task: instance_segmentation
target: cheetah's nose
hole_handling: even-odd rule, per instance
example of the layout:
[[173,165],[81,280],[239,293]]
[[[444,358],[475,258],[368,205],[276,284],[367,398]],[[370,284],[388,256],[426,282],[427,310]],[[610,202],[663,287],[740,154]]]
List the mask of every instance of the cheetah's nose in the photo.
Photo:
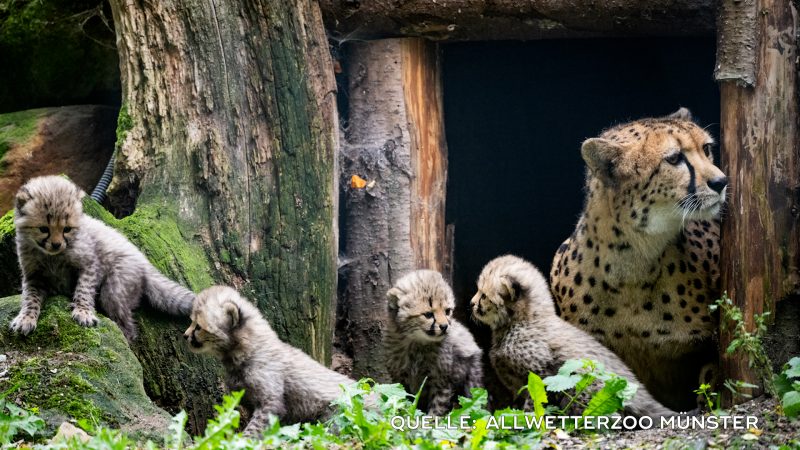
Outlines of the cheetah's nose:
[[723,189],[727,186],[728,182],[728,178],[725,176],[720,176],[722,177],[717,177],[707,181],[707,185],[713,190],[718,193],[721,193]]
[[53,250],[57,250],[60,249],[61,245],[61,243],[57,243],[53,242],[52,241],[51,246]]
[[447,330],[448,326],[447,324],[440,324],[439,326],[442,332],[445,332]]

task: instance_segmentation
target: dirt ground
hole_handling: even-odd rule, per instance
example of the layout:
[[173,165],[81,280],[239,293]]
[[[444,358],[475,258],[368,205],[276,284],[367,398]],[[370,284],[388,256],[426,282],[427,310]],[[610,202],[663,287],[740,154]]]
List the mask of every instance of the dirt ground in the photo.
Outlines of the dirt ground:
[[117,114],[117,108],[107,106],[89,105],[80,105],[52,108],[38,119],[38,129],[28,141],[19,145],[13,145],[3,157],[4,168],[0,177],[0,216],[12,208],[14,195],[21,185],[29,178],[40,175],[65,174],[89,194],[99,179],[114,149]]
[[800,449],[800,419],[792,420],[778,413],[778,401],[762,397],[734,407],[729,414],[735,416],[755,416],[758,420],[758,429],[722,429],[712,430],[692,429],[684,430],[667,428],[661,429],[657,425],[647,430],[600,433],[592,435],[572,433],[568,435],[562,432],[552,431],[545,441],[544,448],[570,449],[668,449],[672,450],[695,449],[775,449],[786,443],[790,449]]

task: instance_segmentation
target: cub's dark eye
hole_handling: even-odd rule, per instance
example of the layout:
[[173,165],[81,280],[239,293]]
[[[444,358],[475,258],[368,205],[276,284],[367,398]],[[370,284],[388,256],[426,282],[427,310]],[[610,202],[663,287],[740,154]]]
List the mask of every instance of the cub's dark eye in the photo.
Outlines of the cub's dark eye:
[[68,233],[72,231],[72,227],[64,227],[63,231],[64,233]]
[[706,157],[710,157],[713,144],[709,143],[703,145],[703,150]]
[[446,315],[448,315],[448,316],[452,313],[452,309],[451,308],[447,308],[445,311]]
[[429,311],[429,312],[424,313],[423,316],[428,319],[433,318],[433,313]]
[[41,227],[39,227],[39,231],[43,233],[49,233],[49,227],[43,226]]
[[680,152],[676,152],[672,154],[671,154],[664,158],[666,162],[672,165],[676,165],[680,163],[683,159],[683,154]]

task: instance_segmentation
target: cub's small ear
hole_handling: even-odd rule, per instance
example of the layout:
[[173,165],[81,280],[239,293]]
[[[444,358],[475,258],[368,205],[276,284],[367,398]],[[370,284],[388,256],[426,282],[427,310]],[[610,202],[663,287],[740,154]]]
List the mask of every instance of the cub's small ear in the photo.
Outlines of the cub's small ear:
[[398,304],[400,296],[404,295],[406,293],[400,289],[396,287],[394,287],[388,290],[386,296],[388,300],[388,306],[389,310],[394,311],[398,310]]
[[86,195],[86,191],[85,193],[82,189],[77,189],[78,193],[78,197],[81,201]]
[[617,163],[623,152],[623,148],[617,144],[606,139],[600,138],[590,138],[583,142],[581,149],[582,156],[588,167],[593,174],[606,184],[613,185],[616,175]]
[[501,277],[501,283],[503,288],[500,294],[504,301],[509,302],[515,302],[521,297],[522,293],[522,287],[520,283],[513,277],[508,275]]
[[678,110],[665,117],[671,119],[677,119],[691,121],[694,119],[689,109],[681,106]]
[[238,306],[232,302],[225,302],[223,306],[224,311],[226,316],[230,319],[230,328],[235,328],[239,324],[240,318],[240,311]]
[[15,213],[21,216],[25,214],[22,210],[26,203],[32,198],[30,192],[23,186],[17,193],[15,197]]

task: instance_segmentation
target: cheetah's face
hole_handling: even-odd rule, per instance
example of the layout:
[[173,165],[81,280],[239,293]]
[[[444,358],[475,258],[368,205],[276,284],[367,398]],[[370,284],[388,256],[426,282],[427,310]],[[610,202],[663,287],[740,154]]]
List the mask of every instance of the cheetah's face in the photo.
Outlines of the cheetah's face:
[[519,282],[508,276],[486,276],[482,274],[478,283],[478,291],[473,297],[470,302],[473,318],[477,321],[485,324],[494,329],[506,325],[513,317],[525,314],[525,304],[519,300],[522,292],[522,288]]
[[688,111],[682,110],[685,114],[662,119],[648,119],[619,126],[605,132],[598,138],[589,139],[583,143],[582,154],[591,174],[590,185],[591,191],[604,192],[613,198],[614,209],[621,213],[617,220],[626,222],[647,233],[662,233],[683,225],[684,221],[712,219],[718,216],[727,194],[727,179],[723,172],[715,166],[711,150],[714,140],[704,130],[686,118]]
[[227,289],[234,293],[236,292],[229,288],[212,287],[199,293],[196,298],[191,315],[192,323],[184,333],[184,337],[188,342],[190,351],[197,353],[206,353],[221,357],[232,347],[233,339],[231,332],[239,323],[239,309],[232,299],[226,297]]
[[416,341],[427,342],[433,342],[442,340],[447,332],[455,305],[455,299],[451,289],[441,275],[437,272],[429,270],[417,270],[400,279],[395,286],[387,292],[389,315],[401,333]]
[[15,226],[19,235],[33,244],[38,249],[47,255],[56,255],[63,252],[68,246],[77,233],[79,222],[83,214],[81,200],[84,194],[78,187],[68,180],[58,176],[47,176],[33,179],[20,189],[15,198]]

